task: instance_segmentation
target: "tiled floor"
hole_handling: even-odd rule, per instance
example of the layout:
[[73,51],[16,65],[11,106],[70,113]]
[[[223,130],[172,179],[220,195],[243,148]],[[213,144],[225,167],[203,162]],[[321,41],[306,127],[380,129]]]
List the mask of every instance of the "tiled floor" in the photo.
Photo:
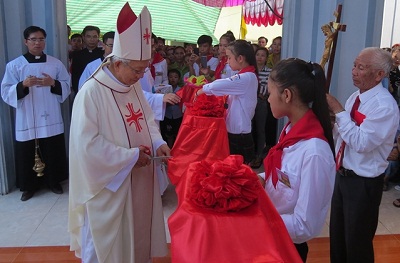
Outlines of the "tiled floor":
[[[25,251],[29,250],[29,247],[64,246],[59,249],[67,253],[66,247],[69,243],[69,237],[67,231],[68,184],[68,182],[64,182],[62,185],[65,191],[63,195],[57,195],[46,189],[37,192],[33,198],[25,202],[20,201],[21,191],[15,190],[7,195],[0,196],[0,247],[3,252],[7,249],[20,249],[16,247],[25,247]],[[400,208],[397,208],[392,205],[393,200],[400,197],[400,191],[396,191],[392,186],[388,192],[384,192],[382,201],[377,235],[385,235],[400,234]],[[163,197],[163,201],[165,217],[166,220],[175,209],[177,201],[173,186],[169,186]],[[323,237],[328,237],[328,222],[327,222],[320,236]],[[170,242],[167,224],[166,226],[168,242]],[[3,261],[3,257],[0,262],[14,262],[12,261]],[[72,262],[67,260],[64,262]]]

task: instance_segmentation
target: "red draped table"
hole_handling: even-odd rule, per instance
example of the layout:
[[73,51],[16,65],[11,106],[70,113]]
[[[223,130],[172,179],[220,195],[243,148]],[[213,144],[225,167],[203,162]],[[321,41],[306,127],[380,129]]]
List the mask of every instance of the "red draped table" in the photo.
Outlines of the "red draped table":
[[188,191],[191,180],[191,173],[187,172],[181,179],[176,187],[178,198],[178,207],[168,220],[171,237],[171,248],[172,262],[177,263],[236,263],[255,263],[284,262],[293,263],[301,261],[293,244],[279,215],[260,184],[257,190],[258,200],[250,206],[237,212],[216,212],[196,205],[188,199]]
[[[229,147],[225,122],[223,117],[212,117],[196,116],[195,107],[189,107],[185,113],[178,135],[171,153],[173,157],[168,163],[168,175],[171,181],[175,185],[178,198],[178,206],[175,212],[169,217],[168,222],[171,238],[171,257],[173,263],[263,263],[282,262],[291,263],[302,262],[297,252],[282,220],[259,181],[257,175],[247,166],[243,165],[243,160],[241,156],[229,155]],[[212,98],[203,99],[199,96],[197,103],[203,103],[205,109]]]

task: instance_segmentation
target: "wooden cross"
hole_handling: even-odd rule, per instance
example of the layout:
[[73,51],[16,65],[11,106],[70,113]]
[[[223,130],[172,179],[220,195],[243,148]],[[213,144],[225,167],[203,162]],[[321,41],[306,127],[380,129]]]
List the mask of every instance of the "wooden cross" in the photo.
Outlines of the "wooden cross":
[[329,91],[330,85],[333,68],[334,60],[336,51],[336,47],[338,34],[339,31],[345,32],[346,30],[346,25],[340,23],[341,16],[342,10],[342,6],[343,5],[339,4],[337,10],[336,12],[335,10],[334,16],[336,17],[336,21],[334,22],[329,22],[330,26],[334,29],[334,32],[332,46],[329,58],[328,68],[326,78],[326,89],[328,93]]

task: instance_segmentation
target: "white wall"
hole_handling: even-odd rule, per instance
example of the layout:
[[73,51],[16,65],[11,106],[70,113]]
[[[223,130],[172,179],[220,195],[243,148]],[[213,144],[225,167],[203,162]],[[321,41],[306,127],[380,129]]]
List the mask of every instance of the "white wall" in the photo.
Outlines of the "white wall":
[[383,20],[382,29],[381,43],[380,47],[390,47],[397,43],[400,43],[400,0],[386,0],[384,6]]

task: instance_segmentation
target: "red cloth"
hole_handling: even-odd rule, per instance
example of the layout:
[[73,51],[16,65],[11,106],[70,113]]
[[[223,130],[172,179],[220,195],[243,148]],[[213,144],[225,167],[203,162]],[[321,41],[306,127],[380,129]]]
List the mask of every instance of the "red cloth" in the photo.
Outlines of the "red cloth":
[[227,63],[227,58],[226,56],[222,58],[219,62],[219,63],[216,68],[214,75],[215,79],[221,79],[221,74]]
[[243,164],[243,157],[239,155],[232,155],[221,161],[201,161],[192,166],[188,173],[192,174],[190,183],[187,192],[187,199],[197,206],[210,209],[217,212],[230,212],[239,211],[253,204],[257,199],[257,187],[259,181],[253,170],[248,166]]
[[222,160],[229,155],[229,146],[225,121],[223,117],[209,117],[195,116],[191,114],[191,109],[189,106],[185,112],[177,137],[171,152],[173,158],[168,161],[168,175],[172,184],[176,185],[187,169],[190,163],[203,160]]
[[[357,96],[351,110],[350,115],[351,117],[355,122],[357,126],[360,126],[366,116],[358,111],[359,105],[360,105],[360,101],[359,96]],[[336,170],[337,172],[342,165],[343,161],[343,159],[344,155],[343,155],[346,143],[343,140],[336,156]]]
[[253,66],[248,66],[246,67],[245,67],[238,72],[238,74],[244,73],[247,72],[251,72],[255,73],[256,71],[255,67]]
[[212,117],[224,117],[225,111],[224,105],[222,99],[221,101],[221,97],[213,96],[214,95],[208,96],[204,94],[200,94],[202,95],[197,96],[196,100],[192,103],[186,103],[187,108],[190,108],[190,114],[195,116]]
[[155,53],[154,56],[153,60],[150,67],[151,71],[151,73],[154,80],[155,78],[155,69],[154,64],[158,63],[164,60],[164,59],[159,53]]
[[197,90],[198,90],[203,87],[202,86],[198,86],[186,83],[181,89],[176,92],[176,93],[181,99],[180,103],[179,104],[181,110],[184,103],[189,103],[193,102],[194,97]]
[[[218,212],[208,208],[202,208],[192,202],[190,198],[191,184],[199,162],[195,162],[190,164],[188,169],[176,187],[178,198],[178,209],[167,219],[171,236],[171,261],[175,263],[251,263],[293,263],[302,262],[281,218],[260,183],[252,185],[253,191],[257,198],[247,207],[236,212]],[[223,161],[227,165],[231,164],[238,167],[238,156],[230,156]],[[246,173],[247,181],[253,182],[258,180],[256,173]]]
[[325,137],[323,129],[319,121],[311,109],[306,112],[306,113],[290,130],[287,135],[285,131],[287,126],[290,125],[290,122],[286,125],[281,134],[278,142],[275,146],[270,149],[266,158],[264,159],[265,175],[266,180],[272,175],[272,181],[275,188],[278,181],[278,177],[276,169],[280,169],[281,165],[283,149],[295,144],[296,143],[301,140],[305,140],[313,138],[318,138],[327,141]]

